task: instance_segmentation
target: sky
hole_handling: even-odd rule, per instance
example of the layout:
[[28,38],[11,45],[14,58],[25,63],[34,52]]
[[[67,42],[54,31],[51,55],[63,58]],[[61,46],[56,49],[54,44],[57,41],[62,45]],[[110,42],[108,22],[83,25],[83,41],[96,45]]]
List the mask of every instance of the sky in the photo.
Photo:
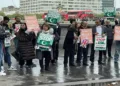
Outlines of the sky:
[[[0,0],[0,10],[2,7],[6,7],[12,5],[16,7],[19,7],[19,0]],[[119,8],[120,8],[120,0],[116,0],[116,7]]]
[[19,1],[21,0],[0,0],[0,9],[3,7],[12,6],[10,5],[17,7],[19,7],[19,3],[21,3]]

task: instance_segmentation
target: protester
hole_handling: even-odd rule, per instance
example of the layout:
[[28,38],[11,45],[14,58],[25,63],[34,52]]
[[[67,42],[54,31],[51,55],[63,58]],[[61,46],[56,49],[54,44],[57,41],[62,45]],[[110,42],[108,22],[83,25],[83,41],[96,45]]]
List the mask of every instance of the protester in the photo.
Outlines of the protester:
[[60,38],[61,30],[59,23],[56,24],[58,25],[50,25],[52,29],[53,27],[53,33],[55,37],[54,36],[54,41],[52,47],[53,56],[53,60],[51,62],[53,65],[57,62],[59,53],[59,42]]
[[23,68],[23,66],[25,63],[26,60],[26,66],[29,68],[33,67],[32,66],[32,59],[36,58],[35,57],[35,47],[34,49],[35,45],[35,33],[31,31],[32,32],[28,32],[27,29],[27,27],[25,23],[23,23],[22,22],[21,27],[18,33],[17,34],[18,43],[18,47],[17,47],[20,54],[20,57],[19,62],[20,68]]
[[75,34],[76,29],[75,26],[76,23],[75,20],[71,20],[70,23],[72,24],[68,27],[68,31],[66,35],[63,47],[64,49],[64,66],[67,67],[68,61],[68,56],[69,58],[69,66],[75,66],[74,61],[74,49],[75,45],[74,47],[74,41],[77,40],[77,36]]
[[[100,20],[96,20],[95,23],[97,24],[93,27],[92,31],[93,30],[92,34],[93,32],[93,43],[95,40],[95,36],[101,35],[99,36],[105,36],[106,32],[106,27],[102,25],[101,24]],[[91,65],[94,65],[94,52],[95,54],[94,46],[94,42],[91,47],[91,53],[90,57]],[[99,58],[98,63],[99,65],[103,65],[104,63],[102,61],[102,57],[103,53],[106,59],[106,55],[105,51],[99,51]]]
[[[3,24],[2,22],[2,27],[6,28],[5,29],[5,31],[8,35],[7,34],[7,38],[5,38],[4,45],[4,59],[6,63],[7,63],[9,68],[7,69],[10,70],[16,70],[12,65],[11,59],[10,50],[11,42],[10,44],[11,38],[10,39],[11,34],[10,31],[11,33],[9,26],[8,27],[9,18],[8,17],[4,17]],[[7,41],[7,45],[6,43]]]
[[[2,72],[2,68],[1,68],[3,65],[3,59],[4,55],[3,48],[5,38],[9,35],[11,34],[5,32],[5,28],[7,28],[2,25],[3,23],[3,21],[0,26],[0,77],[2,75],[3,76],[7,74],[3,71]],[[4,17],[4,23],[6,23],[6,25],[9,21],[9,18],[8,17]]]
[[59,44],[61,33],[61,27],[59,23],[57,23],[55,37],[56,35],[55,39],[56,43],[55,41],[55,62],[59,61],[58,60],[59,52]]
[[[51,51],[48,51],[52,49],[52,46],[49,46],[49,49],[47,49],[43,50],[38,48],[36,52],[37,58],[39,58],[40,68],[41,66],[41,72],[45,71],[43,70],[46,69],[44,70],[49,71],[49,65],[51,58]],[[42,27],[42,31],[38,33],[37,38],[38,40],[39,35],[43,33],[47,35],[47,34],[51,34],[50,30],[50,26],[46,23],[44,23]],[[44,63],[43,65],[44,62],[43,61],[45,57],[45,68],[44,67]],[[37,43],[37,45],[38,45],[38,44]]]
[[[81,22],[81,24],[79,28],[78,29],[78,48],[77,57],[77,61],[76,61],[79,67],[80,65],[81,67],[82,54],[83,56],[83,64],[84,66],[88,66],[87,61],[88,48],[88,44],[87,43],[86,47],[81,46],[81,44],[83,40],[80,39],[81,28],[82,29],[87,29],[87,22]],[[85,40],[87,41],[86,38]]]
[[106,21],[105,24],[107,32],[107,50],[108,48],[107,52],[108,50],[108,55],[109,59],[113,58],[111,52],[113,41],[114,32],[111,24],[110,25],[110,21]]

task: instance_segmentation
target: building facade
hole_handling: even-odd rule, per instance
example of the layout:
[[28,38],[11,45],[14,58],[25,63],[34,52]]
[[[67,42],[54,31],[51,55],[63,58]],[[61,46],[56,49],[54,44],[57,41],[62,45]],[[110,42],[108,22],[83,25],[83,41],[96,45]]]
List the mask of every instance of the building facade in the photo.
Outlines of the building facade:
[[24,14],[32,14],[41,13],[48,12],[50,10],[57,10],[58,5],[60,4],[62,5],[62,9],[65,11],[76,10],[91,10],[95,13],[101,13],[102,11],[102,0],[20,0],[20,12]]
[[104,8],[111,8],[115,7],[115,0],[102,0],[102,9],[104,12]]

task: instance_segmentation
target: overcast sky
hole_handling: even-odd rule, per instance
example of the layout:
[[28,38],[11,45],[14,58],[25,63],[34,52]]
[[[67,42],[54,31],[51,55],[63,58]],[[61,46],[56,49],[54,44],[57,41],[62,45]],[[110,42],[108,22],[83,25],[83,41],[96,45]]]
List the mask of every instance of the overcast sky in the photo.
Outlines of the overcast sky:
[[[12,5],[18,7],[19,7],[19,0],[0,0],[0,10],[2,7],[6,7]],[[120,0],[116,0],[116,7],[119,8],[120,8]]]

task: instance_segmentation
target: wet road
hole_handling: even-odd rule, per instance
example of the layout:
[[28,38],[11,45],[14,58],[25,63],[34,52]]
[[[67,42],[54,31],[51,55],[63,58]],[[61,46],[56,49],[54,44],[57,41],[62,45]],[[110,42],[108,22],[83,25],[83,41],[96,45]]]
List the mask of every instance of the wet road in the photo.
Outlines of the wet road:
[[[90,66],[84,67],[86,66],[80,66],[64,68],[63,61],[63,53],[62,44],[64,40],[64,37],[66,33],[66,29],[62,29],[62,34],[60,44],[60,52],[59,59],[56,65],[50,65],[50,70],[51,71],[42,73],[40,71],[39,62],[36,58],[33,62],[38,66],[31,69],[27,69],[25,66],[22,70],[20,69],[18,64],[14,58],[13,56],[12,59],[13,64],[17,69],[17,71],[7,71],[7,66],[5,63],[5,67],[7,74],[7,76],[2,77],[1,75],[0,79],[0,86],[109,86],[108,84],[115,81],[119,82],[120,80],[120,64],[115,64],[113,60],[109,61],[106,60],[106,64],[104,65],[99,66],[97,62],[98,58],[98,52],[96,52],[95,57],[95,65],[93,66],[92,67],[88,61],[89,65]],[[114,45],[113,48],[112,54],[114,57]],[[11,49],[11,52],[15,51],[14,50],[13,46]],[[115,86],[120,86],[120,85],[116,84]],[[99,84],[94,84],[94,83],[98,83]],[[89,56],[88,59],[89,60]]]
[[[36,58],[33,62],[38,66],[31,69],[27,69],[25,66],[23,70],[19,69],[18,63],[16,62],[14,58],[13,59],[12,61],[14,61],[13,65],[16,66],[17,70],[18,71],[5,71],[7,72],[7,76],[2,77],[1,75],[0,80],[1,86],[29,86],[44,85],[57,86],[61,85],[62,86],[67,85],[65,86],[70,85],[84,84],[97,83],[102,83],[106,82],[119,81],[120,79],[120,64],[114,64],[113,60],[109,61],[111,62],[106,62],[106,65],[102,66],[99,66],[96,61],[94,66],[90,66],[90,65],[86,67],[84,66],[78,67],[80,66],[64,68],[63,63],[63,57],[59,57],[59,61],[58,62],[55,66],[51,65],[50,66],[50,71],[48,72],[41,73],[40,70],[39,63],[37,59]],[[6,68],[7,70],[7,65]],[[95,86],[97,86],[96,84]],[[100,86],[99,84],[98,86]],[[101,86],[103,86],[102,84]],[[53,85],[50,85],[51,84]]]

